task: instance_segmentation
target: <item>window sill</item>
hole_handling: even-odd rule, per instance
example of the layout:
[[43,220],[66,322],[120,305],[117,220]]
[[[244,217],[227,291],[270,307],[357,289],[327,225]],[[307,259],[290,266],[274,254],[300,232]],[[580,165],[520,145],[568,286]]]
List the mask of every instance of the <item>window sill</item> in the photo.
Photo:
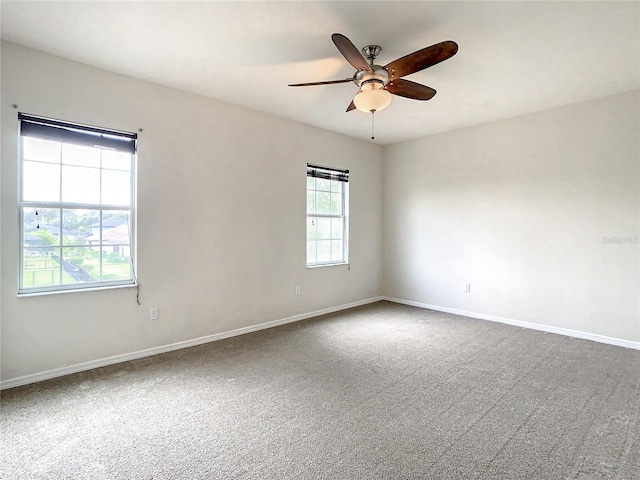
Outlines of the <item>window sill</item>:
[[346,262],[344,263],[333,263],[323,264],[307,265],[306,268],[308,269],[312,269],[328,267],[332,267],[347,266],[350,271],[350,263]]
[[17,295],[18,298],[22,298],[61,294],[72,293],[86,292],[88,291],[92,292],[97,291],[110,290],[132,288],[137,288],[139,284],[135,283],[130,284],[115,285],[105,286],[100,286],[83,288],[65,289],[50,291],[24,292],[18,292]]

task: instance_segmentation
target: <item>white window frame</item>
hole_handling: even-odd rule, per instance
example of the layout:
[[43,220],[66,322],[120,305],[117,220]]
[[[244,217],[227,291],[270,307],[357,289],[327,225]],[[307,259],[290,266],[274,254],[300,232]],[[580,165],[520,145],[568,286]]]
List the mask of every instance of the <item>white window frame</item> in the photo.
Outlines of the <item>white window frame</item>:
[[310,242],[315,242],[316,254],[317,259],[317,245],[318,239],[309,240],[308,229],[306,235],[306,264],[307,268],[312,268],[339,265],[349,265],[349,170],[339,169],[332,167],[321,166],[307,163],[307,178],[312,177],[322,178],[340,182],[342,186],[341,205],[341,214],[321,213],[309,212],[308,196],[310,191],[316,192],[318,190],[306,188],[307,197],[306,208],[307,212],[306,219],[307,224],[311,219],[326,218],[338,218],[342,219],[342,249],[343,255],[341,259],[335,260],[309,261],[309,256],[308,251]]
[[[19,236],[19,265],[18,296],[48,293],[58,293],[67,291],[90,290],[137,285],[135,262],[136,241],[135,218],[136,212],[137,134],[78,124],[19,113],[19,162],[18,177]],[[62,201],[62,167],[59,180],[61,195],[59,201],[42,201],[24,200],[24,137],[41,138],[70,144],[88,146],[108,150],[126,151],[131,154],[130,176],[130,203],[126,205],[111,205],[103,203],[74,203]],[[91,210],[99,212],[99,223],[100,239],[98,244],[100,272],[102,278],[104,247],[129,247],[130,278],[111,280],[101,278],[95,281],[81,281],[74,283],[62,283],[64,248],[87,247],[87,244],[63,244],[64,222],[63,214],[64,210]],[[24,215],[25,209],[59,209],[59,243],[48,248],[57,249],[60,260],[60,281],[57,285],[34,286],[24,286],[25,249],[30,247],[25,244],[25,227]],[[103,243],[103,215],[111,211],[126,211],[128,215],[128,243]],[[101,156],[100,174],[109,168],[103,168]],[[30,128],[25,135],[24,131],[27,123]]]

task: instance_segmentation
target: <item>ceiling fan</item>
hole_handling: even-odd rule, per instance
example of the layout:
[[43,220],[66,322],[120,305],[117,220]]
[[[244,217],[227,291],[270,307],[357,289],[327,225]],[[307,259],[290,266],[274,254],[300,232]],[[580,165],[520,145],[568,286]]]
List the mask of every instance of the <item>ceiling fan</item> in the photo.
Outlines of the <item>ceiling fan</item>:
[[356,70],[352,78],[317,82],[290,84],[292,87],[334,84],[352,82],[358,86],[359,90],[346,110],[348,112],[355,109],[373,113],[387,107],[391,100],[391,94],[411,99],[426,101],[432,98],[436,94],[436,90],[427,86],[401,78],[437,64],[455,55],[458,50],[458,45],[453,41],[445,41],[422,49],[393,61],[384,66],[373,64],[382,49],[376,45],[369,45],[363,48],[361,53],[346,36],[335,32],[331,37],[339,51]]

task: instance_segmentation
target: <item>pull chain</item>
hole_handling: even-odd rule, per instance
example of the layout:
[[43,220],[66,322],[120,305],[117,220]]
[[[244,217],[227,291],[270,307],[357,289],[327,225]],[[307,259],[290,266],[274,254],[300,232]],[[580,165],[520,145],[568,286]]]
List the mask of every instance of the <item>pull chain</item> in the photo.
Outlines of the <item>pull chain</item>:
[[375,110],[371,110],[371,139],[373,140],[375,139],[374,132],[374,118]]

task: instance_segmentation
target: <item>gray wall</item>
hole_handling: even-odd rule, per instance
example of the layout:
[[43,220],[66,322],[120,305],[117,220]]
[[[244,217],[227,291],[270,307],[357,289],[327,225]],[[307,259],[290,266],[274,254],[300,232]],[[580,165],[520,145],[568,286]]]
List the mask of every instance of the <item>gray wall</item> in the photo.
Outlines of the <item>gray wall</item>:
[[[382,219],[382,151],[379,146],[302,125],[232,105],[115,74],[3,42],[2,47],[2,198],[1,347],[3,380],[159,346],[373,298],[381,294]],[[14,102],[23,112],[128,131],[145,130],[140,134],[138,162],[138,270],[142,306],[137,306],[135,288],[20,298],[16,296],[18,262],[17,179],[17,110],[10,108]],[[308,162],[350,169],[350,271],[347,266],[306,269],[306,166]],[[149,307],[160,307],[160,320],[149,321]],[[300,284],[302,295],[295,297],[295,286]]]
[[[384,179],[385,229],[384,292],[387,296],[442,308],[537,324],[640,342],[639,273],[639,95],[636,91],[489,124],[445,133],[385,148]],[[465,283],[471,283],[471,293],[463,293]]]

